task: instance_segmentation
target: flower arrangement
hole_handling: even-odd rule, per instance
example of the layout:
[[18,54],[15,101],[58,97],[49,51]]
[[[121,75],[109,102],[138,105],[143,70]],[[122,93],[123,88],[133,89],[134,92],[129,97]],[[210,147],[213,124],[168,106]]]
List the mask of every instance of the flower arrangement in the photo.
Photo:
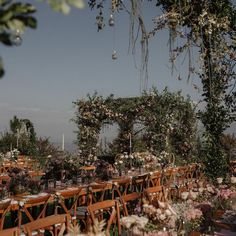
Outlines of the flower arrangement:
[[112,178],[113,170],[112,165],[107,162],[103,160],[98,159],[100,160],[95,161],[92,165],[96,167],[95,172],[95,177],[96,177],[103,181],[106,181]]
[[193,231],[199,231],[200,229],[201,224],[203,220],[203,215],[202,211],[194,206],[193,204],[185,202],[181,202],[183,203],[178,203],[173,205],[173,208],[176,213],[178,216],[178,218],[176,222],[176,226],[179,233],[180,232],[189,233]]
[[7,190],[13,194],[19,194],[25,192],[29,192],[33,194],[40,192],[41,188],[41,186],[40,181],[33,180],[30,176],[28,170],[22,169],[15,167],[8,169],[8,174],[11,179],[7,187]]
[[222,210],[226,210],[231,209],[233,201],[234,203],[236,198],[236,193],[235,191],[228,188],[221,188],[223,189],[219,189],[218,192],[213,201],[215,208],[215,210],[221,209]]
[[147,218],[143,216],[130,215],[132,216],[122,217],[120,221],[120,222],[123,227],[130,232],[130,235],[143,235],[143,233],[145,230],[145,226],[146,226],[148,222],[148,218]]
[[172,230],[175,229],[176,223],[176,221],[178,217],[176,213],[172,207],[167,203],[162,202],[158,201],[158,206],[157,208],[154,206],[147,203],[143,205],[143,211],[144,215],[146,215],[150,221],[149,226],[149,228],[152,223],[152,228],[154,227],[155,230],[162,230],[163,228],[172,229]]

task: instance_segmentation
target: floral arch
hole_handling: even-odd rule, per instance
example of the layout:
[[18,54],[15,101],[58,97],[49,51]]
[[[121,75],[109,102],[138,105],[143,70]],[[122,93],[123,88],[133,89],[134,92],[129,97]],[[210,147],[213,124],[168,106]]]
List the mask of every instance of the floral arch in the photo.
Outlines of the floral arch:
[[[101,129],[104,124],[112,124],[117,123],[119,127],[118,137],[111,143],[111,151],[115,154],[125,152],[130,152],[130,137],[132,140],[132,151],[144,151],[148,150],[155,154],[165,151],[179,157],[186,158],[193,155],[196,132],[196,124],[195,107],[189,98],[185,99],[180,92],[172,93],[166,89],[160,94],[155,88],[150,93],[145,92],[141,97],[119,98],[115,98],[113,94],[105,98],[95,93],[92,95],[88,95],[87,99],[77,100],[74,104],[76,109],[75,116],[73,120],[76,124],[78,128],[77,135],[77,143],[84,157],[98,155],[99,151],[99,136]],[[143,126],[142,135],[137,137],[137,133],[134,129],[134,125],[140,122]]]

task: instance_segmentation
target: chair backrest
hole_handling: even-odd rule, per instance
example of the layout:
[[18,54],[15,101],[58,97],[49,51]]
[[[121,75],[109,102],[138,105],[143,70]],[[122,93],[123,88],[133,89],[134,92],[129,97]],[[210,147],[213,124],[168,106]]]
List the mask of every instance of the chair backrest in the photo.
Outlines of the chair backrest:
[[178,169],[176,168],[168,168],[170,169],[165,169],[162,174],[162,179],[161,183],[162,181],[161,185],[163,185],[167,187],[171,187],[171,185],[173,185],[176,181],[176,176],[178,172]]
[[177,171],[177,180],[178,186],[183,186],[187,184],[188,176],[188,171],[189,167],[187,166],[182,166],[178,168]]
[[117,197],[121,197],[126,195],[131,187],[132,183],[132,180],[129,178],[118,178],[120,179],[116,179],[112,181],[112,199],[115,199]]
[[148,183],[148,178],[149,174],[147,173],[148,174],[138,175],[140,176],[135,176],[133,179],[133,184],[132,182],[133,187],[133,191],[136,192],[141,192],[139,193],[143,192],[143,190],[147,187]]
[[[19,223],[21,226],[22,222],[22,213],[23,211],[26,215],[29,221],[32,222],[41,218],[44,218],[45,216],[49,200],[51,196],[50,194],[45,194],[47,195],[40,195],[36,197],[31,197],[27,199],[26,200],[22,205],[21,207]],[[36,215],[33,214],[37,212],[33,209],[38,209],[38,211]]]
[[80,194],[82,190],[82,187],[80,187],[78,188],[70,189],[61,191],[57,193],[58,199],[59,208],[60,206],[63,210],[63,213],[70,215],[76,216],[76,210],[78,203],[79,197],[80,199]]
[[150,204],[155,205],[153,206],[158,206],[158,201],[166,202],[165,201],[167,200],[165,194],[163,186],[157,186],[153,187],[150,187],[146,189],[145,188],[144,195],[146,197]]
[[141,207],[142,202],[141,196],[142,198],[142,194],[141,193],[133,192],[135,193],[126,194],[128,195],[121,196],[120,200],[123,208],[123,212],[125,216],[126,216],[130,215],[135,214],[135,210],[137,207]]
[[89,212],[93,225],[95,222],[97,218],[99,222],[100,220],[106,219],[107,224],[106,227],[106,235],[109,236],[110,236],[110,232],[112,224],[113,225],[118,227],[118,235],[122,234],[121,233],[120,218],[120,214],[118,202],[115,200],[104,200],[106,201],[99,202],[88,206],[88,212]]
[[[34,221],[26,224],[23,226],[23,230],[26,235],[28,236],[32,236],[34,231],[38,231],[42,230],[47,229],[51,226],[56,226],[55,229],[55,230],[60,231],[64,224],[67,228],[68,227],[69,217],[67,214],[60,214],[58,215],[54,215],[50,216],[40,219]],[[44,235],[44,234],[45,233],[41,234]],[[56,235],[55,233],[54,235]]]
[[88,205],[103,201],[105,200],[105,195],[108,190],[109,190],[108,183],[103,183],[99,184],[90,184],[88,187],[88,200],[87,205]]
[[1,231],[0,232],[0,236],[20,236],[20,231],[18,227],[14,227],[14,228],[5,229]]
[[0,230],[3,230],[4,223],[6,215],[10,210],[11,208],[11,201],[10,199],[6,201],[1,201],[0,204]]
[[159,186],[161,185],[161,181],[162,173],[159,171],[157,171],[155,172],[151,174],[150,174],[149,178],[149,182],[148,186],[150,187]]

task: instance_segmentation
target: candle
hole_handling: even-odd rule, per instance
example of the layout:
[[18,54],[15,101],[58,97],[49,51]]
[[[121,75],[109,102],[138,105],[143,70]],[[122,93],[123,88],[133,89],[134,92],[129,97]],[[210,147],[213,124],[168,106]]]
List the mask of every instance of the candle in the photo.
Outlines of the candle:
[[62,136],[62,151],[64,151],[64,133]]

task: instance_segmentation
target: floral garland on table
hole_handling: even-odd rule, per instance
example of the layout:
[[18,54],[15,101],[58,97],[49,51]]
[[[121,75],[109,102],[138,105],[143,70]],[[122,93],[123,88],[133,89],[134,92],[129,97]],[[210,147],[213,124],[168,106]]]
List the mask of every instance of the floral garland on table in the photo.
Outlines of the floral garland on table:
[[135,152],[131,154],[126,153],[122,154],[118,154],[115,159],[115,163],[114,164],[116,168],[119,172],[126,171],[126,170],[129,171],[140,169],[139,170],[143,169],[146,171],[151,171],[155,170],[161,166],[162,157],[158,157],[149,152]]

